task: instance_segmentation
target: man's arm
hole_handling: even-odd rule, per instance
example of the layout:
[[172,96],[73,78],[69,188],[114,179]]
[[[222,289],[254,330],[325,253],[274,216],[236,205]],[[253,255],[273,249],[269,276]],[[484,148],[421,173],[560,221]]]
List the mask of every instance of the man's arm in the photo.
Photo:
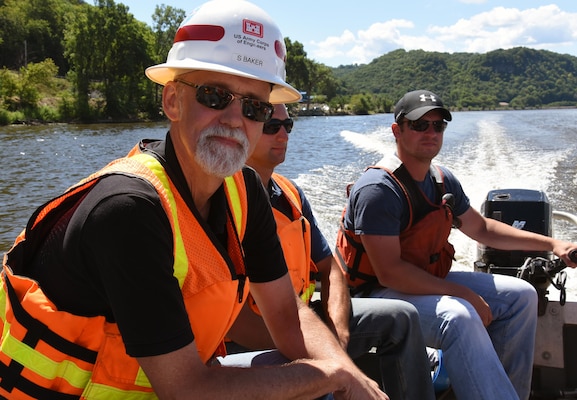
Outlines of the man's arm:
[[349,321],[351,309],[349,292],[346,279],[334,256],[332,255],[326,257],[316,264],[320,274],[321,286],[321,302],[326,318],[325,322],[329,328],[336,336],[342,348],[346,350],[349,339]]
[[460,230],[471,238],[483,244],[497,249],[506,250],[552,251],[556,255],[561,258],[569,267],[576,267],[577,264],[569,258],[569,253],[573,250],[577,249],[577,244],[559,240],[543,235],[515,228],[502,222],[489,218],[484,217],[472,207],[459,217],[462,223]]
[[[335,363],[306,360],[301,360],[284,366],[260,368],[206,367],[200,359],[194,342],[183,348],[168,354],[137,359],[149,379],[157,396],[162,399],[213,399],[217,398],[236,399],[283,399],[316,398],[339,388],[337,383],[346,380],[344,371]],[[366,395],[367,399],[384,397],[370,397]]]
[[323,308],[325,316],[325,322],[330,330],[334,332],[342,347],[346,350],[349,339],[350,297],[346,279],[337,261],[333,255],[327,242],[319,227],[316,219],[313,213],[310,203],[302,189],[295,184],[300,196],[302,205],[302,213],[309,222],[311,230],[311,257],[315,264],[320,274],[321,290],[321,304]]
[[[322,361],[321,365],[327,363],[328,371],[333,371],[334,365],[338,370],[326,378],[330,381],[326,383],[331,392],[338,392],[346,398],[360,396],[364,398],[388,398],[378,388],[378,384],[368,378],[360,371],[342,348],[330,330],[307,305],[298,298],[291,284],[288,274],[274,281],[266,283],[251,283],[251,291],[260,309],[268,329],[279,351],[288,358],[292,360],[312,359],[316,361]],[[311,376],[303,376],[303,382],[308,382]],[[275,301],[266,301],[271,299]]]
[[[291,365],[304,363],[312,369],[300,369],[291,373],[297,376],[301,373],[305,373],[297,384],[300,385],[298,398],[315,398],[316,385],[320,384],[324,393],[341,390],[336,384],[339,379],[344,379],[347,390],[359,391],[365,395],[373,396],[373,381],[367,382],[366,376],[359,376],[355,366],[351,366],[351,362],[324,323],[295,294],[288,275],[269,283],[251,283],[251,291],[256,300],[260,296],[273,296],[274,302],[263,300],[259,302],[259,308],[263,315],[268,314],[268,326],[264,325],[263,319],[245,305],[228,335],[232,339],[238,343],[253,349],[277,347],[287,358],[296,360]],[[270,338],[269,329],[275,336],[276,343]],[[313,368],[319,368],[327,374],[320,374]],[[340,367],[349,370],[343,376]],[[272,381],[268,381],[267,385],[271,386]],[[268,374],[266,379],[273,379]],[[377,396],[384,396],[379,391]],[[327,384],[326,379],[333,380]],[[288,283],[289,291],[285,290]],[[286,371],[286,365],[281,371]],[[279,398],[277,393],[273,398]]]
[[399,236],[371,235],[361,235],[361,240],[378,279],[380,285],[391,288],[404,293],[420,295],[449,295],[459,297],[468,301],[474,306],[485,325],[489,324],[492,319],[490,308],[482,298],[467,287],[439,278],[412,264],[401,259],[401,250]]
[[[350,299],[346,279],[332,255],[325,258],[316,264],[321,276],[321,303],[326,316],[325,323],[337,338],[342,348],[346,350],[349,338]],[[254,350],[274,348],[274,343],[261,316],[254,313],[246,303],[234,324],[229,331],[228,337],[240,345]],[[255,283],[250,283],[252,288]]]
[[[333,336],[324,325],[295,294],[289,279],[287,275],[270,283],[255,284],[256,297],[262,304],[273,305],[261,307],[287,357],[296,359],[291,363],[280,366],[242,368],[213,366],[209,367],[202,363],[194,342],[178,350],[164,355],[137,358],[140,364],[149,379],[156,394],[162,399],[212,399],[216,398],[237,399],[289,399],[316,398],[333,391],[343,398],[368,399],[380,399],[389,400],[387,396],[378,389],[378,385],[364,376],[340,348]],[[263,294],[276,300],[267,302],[262,298]]]

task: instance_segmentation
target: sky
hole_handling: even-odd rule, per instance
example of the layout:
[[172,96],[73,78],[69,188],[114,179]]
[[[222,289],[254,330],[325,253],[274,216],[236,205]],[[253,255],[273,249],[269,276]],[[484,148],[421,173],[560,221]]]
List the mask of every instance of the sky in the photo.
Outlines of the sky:
[[[289,1],[271,0],[251,0],[274,19],[284,36],[302,43],[308,58],[331,67],[342,65],[365,64],[382,55],[397,49],[434,51],[450,53],[459,52],[483,53],[497,49],[505,49],[521,46],[577,56],[577,0],[565,0],[538,1],[532,0],[443,0],[434,2],[429,0],[359,0],[293,0]],[[206,1],[202,0],[115,0],[127,6],[136,19],[152,25],[152,15],[156,5],[164,4],[189,12]]]

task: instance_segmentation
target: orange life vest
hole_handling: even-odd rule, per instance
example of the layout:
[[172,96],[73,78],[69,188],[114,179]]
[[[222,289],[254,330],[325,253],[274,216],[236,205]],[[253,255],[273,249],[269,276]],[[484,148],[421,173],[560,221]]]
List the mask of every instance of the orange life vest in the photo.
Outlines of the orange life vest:
[[[292,218],[273,207],[273,212],[277,227],[277,231],[291,280],[296,293],[300,296],[302,300],[308,303],[314,293],[316,286],[316,281],[315,276],[318,271],[315,264],[311,259],[311,230],[309,222],[302,214],[302,202],[298,191],[289,179],[276,173],[272,173],[272,178],[281,189],[291,207]],[[260,315],[260,311],[249,293],[249,302],[254,312]]]
[[172,227],[174,248],[174,275],[179,281],[200,357],[206,363],[214,354],[224,354],[223,338],[241,309],[248,292],[241,243],[246,223],[247,209],[246,190],[242,170],[224,181],[229,208],[227,225],[228,253],[220,253],[182,199],[160,163],[153,157],[144,153],[136,146],[127,157],[117,160],[38,209],[5,258],[0,289],[0,325],[2,332],[0,343],[0,396],[12,399],[156,399],[150,383],[135,358],[128,356],[116,324],[106,322],[103,316],[83,317],[59,310],[44,294],[36,282],[18,274],[35,249],[28,244],[38,241],[39,232],[51,228],[45,226],[61,208],[77,202],[102,177],[111,174],[128,174],[146,179],[155,187]]
[[[454,254],[454,247],[447,241],[454,222],[453,212],[449,204],[440,199],[444,192],[442,171],[435,166],[431,166],[430,172],[435,180],[440,205],[431,203],[415,184],[411,177],[398,159],[394,159],[388,166],[377,165],[368,168],[380,168],[386,171],[397,183],[402,190],[409,206],[409,221],[407,225],[399,235],[402,259],[419,267],[436,276],[444,278],[450,270]],[[340,228],[337,235],[336,254],[340,265],[346,275],[349,286],[359,292],[371,289],[379,283],[359,236],[344,227],[344,218],[346,210],[343,210]]]

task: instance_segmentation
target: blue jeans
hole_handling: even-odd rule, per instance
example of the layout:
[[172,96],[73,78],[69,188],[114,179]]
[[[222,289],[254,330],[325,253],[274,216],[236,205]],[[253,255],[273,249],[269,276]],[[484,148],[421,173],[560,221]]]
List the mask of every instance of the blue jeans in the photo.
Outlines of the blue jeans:
[[[435,398],[431,377],[429,360],[426,351],[423,337],[419,325],[419,318],[416,308],[404,301],[387,299],[353,298],[351,302],[351,315],[349,324],[350,336],[347,352],[353,360],[363,359],[361,369],[368,368],[370,376],[378,382],[392,400],[430,400]],[[221,361],[222,365],[238,365],[231,363],[241,361],[245,366],[261,364],[263,360],[255,361],[254,356],[264,357],[260,351],[251,353],[235,354],[224,357]],[[226,348],[231,353],[246,350],[234,343]],[[265,358],[277,365],[282,359],[274,359],[268,351]],[[314,302],[311,305],[323,318],[319,302]]]
[[373,291],[371,297],[402,299],[413,304],[419,312],[421,327],[427,346],[442,349],[446,368],[454,392],[457,398],[470,400],[493,399],[505,400],[514,399],[528,399],[530,393],[537,315],[537,295],[532,285],[515,277],[477,272],[464,272],[458,271],[448,273],[446,280],[468,287],[483,298],[490,306],[493,317],[492,323],[486,328],[470,303],[460,298],[438,295],[408,295],[386,288],[380,288]]

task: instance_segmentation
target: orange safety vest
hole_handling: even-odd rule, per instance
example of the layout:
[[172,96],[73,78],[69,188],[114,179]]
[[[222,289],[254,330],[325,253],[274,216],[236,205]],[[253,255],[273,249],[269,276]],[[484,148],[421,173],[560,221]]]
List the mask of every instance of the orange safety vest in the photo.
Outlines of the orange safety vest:
[[[302,215],[302,202],[297,189],[289,179],[276,173],[272,173],[272,178],[279,186],[291,207],[292,218],[273,207],[273,212],[277,227],[277,231],[291,280],[296,293],[307,303],[309,302],[316,289],[316,275],[318,271],[316,266],[311,259],[311,231],[309,221]],[[249,303],[254,312],[261,315],[251,295],[249,293]]]
[[136,146],[127,157],[115,161],[38,209],[5,258],[0,289],[0,325],[2,332],[0,343],[0,397],[15,399],[157,399],[150,384],[135,358],[128,356],[116,323],[106,322],[104,316],[84,317],[59,310],[44,294],[36,282],[18,274],[35,250],[33,244],[41,241],[40,232],[49,230],[53,214],[61,215],[62,209],[77,203],[100,178],[110,174],[127,174],[145,179],[155,187],[172,227],[174,248],[174,276],[178,279],[201,359],[207,363],[214,354],[224,354],[223,338],[240,311],[248,293],[241,243],[246,225],[247,209],[246,185],[241,171],[225,179],[225,189],[229,206],[227,226],[228,240],[227,254],[219,252],[183,200],[158,160],[143,152]]
[[[409,221],[406,228],[399,235],[402,259],[415,265],[436,276],[444,278],[450,270],[454,254],[454,247],[447,241],[454,222],[453,210],[445,200],[439,200],[440,204],[432,204],[415,184],[398,159],[395,159],[390,166],[373,166],[368,168],[380,168],[388,172],[400,187],[409,205]],[[359,236],[344,227],[345,209],[342,214],[340,228],[337,235],[336,252],[339,263],[346,275],[349,286],[357,292],[369,291],[379,283]],[[442,171],[435,166],[431,166],[430,172],[435,180],[439,199],[444,193]]]
[[273,208],[273,212],[277,226],[277,233],[279,237],[293,286],[303,301],[308,303],[314,293],[316,286],[316,277],[318,270],[311,258],[311,230],[309,221],[302,215],[302,202],[298,190],[289,179],[276,173],[272,173],[272,178],[279,186],[291,206],[293,217],[291,221],[285,214]]

